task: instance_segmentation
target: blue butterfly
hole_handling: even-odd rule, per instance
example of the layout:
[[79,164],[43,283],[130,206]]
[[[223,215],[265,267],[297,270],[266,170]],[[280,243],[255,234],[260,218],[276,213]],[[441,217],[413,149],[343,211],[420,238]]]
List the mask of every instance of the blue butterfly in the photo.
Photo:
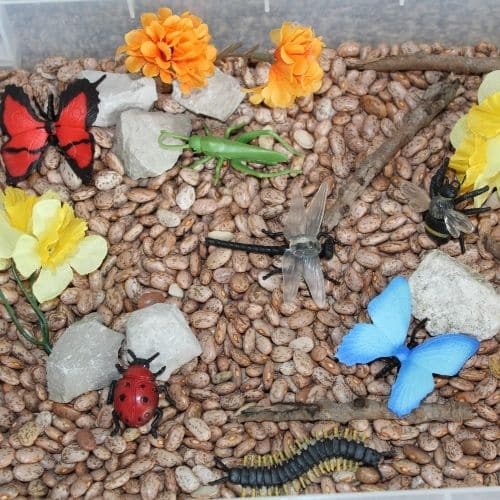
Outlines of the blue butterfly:
[[342,340],[335,357],[345,365],[365,364],[379,358],[396,357],[400,364],[400,369],[392,389],[387,407],[398,416],[406,415],[419,406],[420,402],[434,389],[433,373],[445,376],[455,375],[470,357],[475,354],[479,347],[479,341],[470,336],[454,333],[444,334],[427,340],[412,349],[406,346],[405,342],[411,318],[411,294],[408,282],[404,277],[396,277],[388,285],[381,294],[372,299],[368,305],[368,312],[373,324],[357,323]]

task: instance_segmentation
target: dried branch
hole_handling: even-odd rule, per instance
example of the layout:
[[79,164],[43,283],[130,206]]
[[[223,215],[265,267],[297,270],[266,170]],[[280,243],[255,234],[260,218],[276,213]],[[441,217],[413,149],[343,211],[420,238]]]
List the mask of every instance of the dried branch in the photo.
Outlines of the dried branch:
[[441,55],[421,53],[399,56],[393,56],[364,61],[351,59],[347,60],[347,66],[351,69],[385,71],[389,72],[402,71],[415,71],[420,70],[424,71],[428,70],[435,71],[451,72],[459,74],[481,74],[500,69],[500,57],[468,57],[452,55]]
[[243,45],[241,42],[236,42],[231,44],[218,53],[217,58],[218,62],[230,57],[238,57],[242,58],[247,62],[273,62],[273,55],[268,52],[259,52],[257,49],[259,48],[258,44],[246,50],[240,50]]
[[312,404],[293,403],[287,404],[276,404],[269,407],[251,407],[244,410],[238,417],[238,422],[257,421],[255,422],[270,421],[279,422],[292,420],[299,421],[336,421],[340,423],[347,423],[354,419],[362,419],[373,420],[378,419],[401,420],[408,424],[416,424],[431,421],[447,422],[468,420],[474,418],[476,414],[471,405],[467,403],[451,401],[445,404],[423,404],[403,419],[398,417],[389,410],[384,402],[364,398],[360,398],[351,403],[338,403],[327,400],[323,400]]
[[411,140],[420,130],[426,126],[444,109],[455,96],[459,83],[455,82],[443,82],[432,85],[425,92],[421,101],[417,107],[407,113],[401,125],[388,140],[383,143],[377,150],[367,156],[339,189],[337,198],[333,206],[327,210],[325,214],[324,223],[329,230],[336,226],[342,217],[348,213],[352,204],[397,152]]

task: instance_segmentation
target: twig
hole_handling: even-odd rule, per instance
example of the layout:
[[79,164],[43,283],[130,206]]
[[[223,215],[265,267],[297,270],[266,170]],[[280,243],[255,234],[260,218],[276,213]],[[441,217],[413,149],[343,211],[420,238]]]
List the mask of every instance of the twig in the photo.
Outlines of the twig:
[[462,402],[450,401],[445,404],[423,404],[406,417],[402,418],[398,417],[389,410],[384,402],[362,398],[350,403],[338,403],[327,400],[323,400],[312,404],[293,403],[287,404],[278,404],[267,407],[251,407],[243,410],[236,420],[240,422],[254,421],[258,422],[267,421],[279,422],[292,420],[299,421],[310,421],[331,420],[346,424],[353,419],[364,419],[371,420],[378,419],[401,420],[409,424],[414,424],[431,421],[439,421],[444,422],[469,420],[477,416],[471,405]]
[[235,42],[226,47],[218,53],[217,57],[217,61],[220,61],[226,58],[231,57],[242,57],[245,61],[264,62],[273,62],[274,59],[272,54],[268,52],[259,52],[257,49],[259,48],[258,44],[246,50],[240,50],[243,45],[241,42]]
[[455,95],[459,85],[458,81],[453,82],[443,82],[432,85],[425,92],[421,101],[417,107],[406,114],[400,127],[395,131],[393,136],[388,139],[375,151],[367,156],[339,189],[336,200],[333,206],[327,210],[325,214],[324,223],[329,230],[333,229],[338,223],[349,211],[352,204],[397,152],[411,140],[419,131],[430,123],[438,113],[445,109]]
[[428,70],[435,71],[451,72],[459,74],[481,74],[500,69],[500,57],[469,57],[453,55],[441,55],[421,53],[399,56],[393,56],[363,61],[351,59],[347,60],[347,65],[349,69],[371,70],[392,72],[399,71],[415,71],[420,70],[424,71]]

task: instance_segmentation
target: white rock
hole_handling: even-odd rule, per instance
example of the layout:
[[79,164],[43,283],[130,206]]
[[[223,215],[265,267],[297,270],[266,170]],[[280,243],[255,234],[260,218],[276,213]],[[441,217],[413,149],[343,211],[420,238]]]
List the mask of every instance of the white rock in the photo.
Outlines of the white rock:
[[207,86],[194,90],[189,95],[183,95],[176,81],[173,82],[173,90],[172,97],[182,106],[196,114],[200,114],[215,118],[221,121],[226,121],[229,116],[233,113],[245,97],[245,93],[241,89],[238,80],[231,76],[224,73],[218,69],[215,69],[214,75],[207,79]]
[[102,389],[120,376],[115,367],[118,357],[118,351],[124,336],[104,326],[99,320],[99,315],[94,313],[69,326],[55,345],[48,359],[46,368],[49,399],[58,402],[68,402],[87,391]]
[[[188,117],[181,115],[175,115],[164,112],[148,112],[137,109],[131,109],[121,113],[116,129],[113,150],[122,160],[126,174],[133,179],[137,179],[157,176],[173,167],[183,150],[166,150],[159,147],[158,140],[160,131],[164,129],[180,135],[189,136],[191,132],[191,124]],[[167,139],[166,144],[181,144],[178,139]]]
[[481,340],[492,338],[500,331],[500,296],[489,282],[485,281],[483,277],[458,261],[437,249],[429,252],[409,279],[410,286],[412,291],[413,309],[413,315],[418,319],[428,318],[426,328],[432,336],[450,332],[470,334]]
[[120,113],[126,110],[134,108],[139,108],[145,110],[149,110],[158,98],[155,82],[153,78],[144,77],[136,79],[127,74],[111,73],[99,71],[85,70],[81,72],[79,77],[88,79],[90,82],[94,82],[104,75],[107,77],[99,84],[98,89],[100,102],[98,115],[94,125],[100,127],[105,127],[115,125],[118,121]]
[[126,327],[127,348],[132,350],[137,357],[146,358],[157,352],[161,353],[151,364],[152,371],[156,371],[166,365],[166,369],[157,379],[165,381],[170,377],[171,373],[200,354],[202,350],[200,344],[191,330],[181,311],[174,304],[158,303],[133,312],[128,319]]

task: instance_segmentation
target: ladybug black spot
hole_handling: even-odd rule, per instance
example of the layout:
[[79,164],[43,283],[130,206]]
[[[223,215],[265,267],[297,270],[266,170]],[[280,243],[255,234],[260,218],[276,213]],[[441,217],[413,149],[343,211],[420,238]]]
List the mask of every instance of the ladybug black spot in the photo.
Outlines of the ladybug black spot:
[[126,387],[130,387],[130,383],[128,382],[126,382],[125,385]]
[[123,401],[121,402],[125,401],[126,397],[126,395],[122,393],[119,397],[120,401]]
[[142,401],[144,404],[148,403],[149,399],[148,397],[144,396],[142,397]]

